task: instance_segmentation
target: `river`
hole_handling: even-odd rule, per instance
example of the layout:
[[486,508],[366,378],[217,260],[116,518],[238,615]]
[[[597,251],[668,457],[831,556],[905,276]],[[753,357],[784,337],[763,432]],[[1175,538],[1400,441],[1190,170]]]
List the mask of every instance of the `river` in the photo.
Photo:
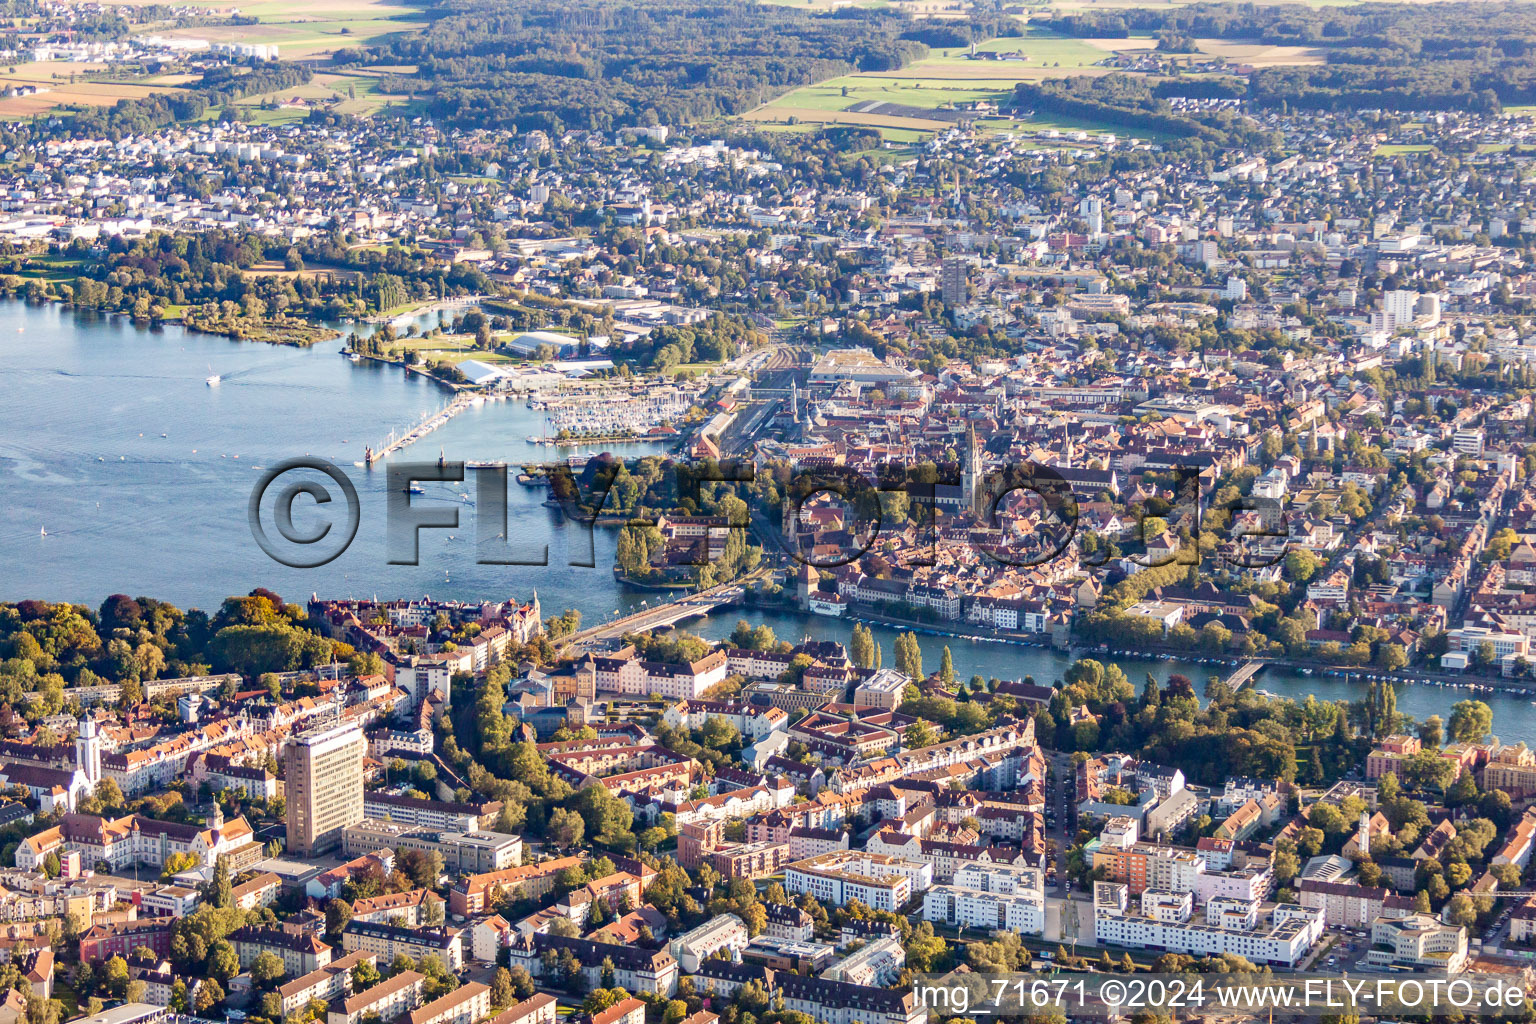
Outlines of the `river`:
[[[264,585],[292,600],[346,596],[526,599],[536,588],[546,614],[575,606],[589,624],[658,600],[658,594],[619,589],[610,575],[616,532],[593,531],[594,568],[569,565],[570,545],[584,534],[543,505],[544,491],[509,485],[508,535],[516,542],[548,543],[548,566],[489,566],[474,562],[474,484],[428,484],[412,504],[459,508],[459,529],[421,531],[419,565],[390,565],[385,551],[385,471],[358,467],[364,447],[408,428],[448,402],[443,388],[394,367],[350,363],[331,342],[303,349],[239,342],[173,327],[151,328],[47,305],[0,304],[0,400],[10,421],[0,440],[0,562],[9,568],[0,599],[39,598],[97,604],[109,593],[124,592],[211,610],[226,596]],[[357,538],[337,560],[315,569],[290,569],[271,560],[252,539],[246,503],[266,466],[304,454],[331,459],[356,486],[362,512]],[[510,399],[471,407],[396,460],[433,461],[441,450],[452,460],[545,461],[572,451],[531,444],[525,438],[545,431],[544,415]],[[922,636],[927,665],[935,666],[947,642],[958,674],[1055,682],[1070,661],[1055,651],[993,642]],[[848,636],[850,623],[791,613],[730,610],[687,627],[718,639],[741,617],[772,626],[781,639]],[[1270,670],[1256,685],[1296,699],[1359,697],[1360,685]],[[1526,698],[1494,695],[1495,729],[1505,740],[1536,739],[1536,710]],[[1447,713],[1466,691],[1415,685],[1400,687],[1398,707],[1420,718]],[[1217,667],[1156,660],[1119,661],[1137,688],[1149,670],[1162,679],[1179,670],[1201,686]],[[890,664],[896,630],[878,626],[873,630]],[[632,457],[661,449],[639,443],[600,448]],[[212,372],[223,378],[216,388],[204,383]]]

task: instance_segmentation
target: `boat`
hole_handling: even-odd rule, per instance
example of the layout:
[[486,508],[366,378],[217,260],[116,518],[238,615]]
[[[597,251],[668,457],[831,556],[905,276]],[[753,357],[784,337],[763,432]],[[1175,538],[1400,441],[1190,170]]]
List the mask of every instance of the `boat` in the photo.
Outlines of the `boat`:
[[221,382],[221,376],[217,374],[213,374],[205,379],[205,384],[210,387],[218,386]]
[[47,532],[45,527],[40,527],[40,537],[47,537]]
[[407,493],[410,494],[423,495],[425,492],[421,485],[412,483],[407,488]]

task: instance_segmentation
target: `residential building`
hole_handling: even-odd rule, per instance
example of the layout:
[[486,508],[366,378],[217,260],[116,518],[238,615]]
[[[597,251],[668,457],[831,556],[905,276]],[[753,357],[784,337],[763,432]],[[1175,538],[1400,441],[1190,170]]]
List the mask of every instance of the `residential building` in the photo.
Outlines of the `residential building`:
[[809,893],[824,904],[841,907],[856,899],[874,909],[898,912],[918,893],[925,891],[932,884],[933,870],[931,866],[883,855],[852,851],[841,851],[817,856],[788,865],[785,875],[785,889],[791,894]]
[[490,1012],[490,988],[483,983],[470,981],[435,1000],[410,1012],[406,1019],[406,1024],[474,1024]]
[[447,927],[421,928],[414,929],[384,923],[351,921],[343,932],[343,948],[349,952],[360,950],[376,953],[381,963],[391,963],[401,953],[417,961],[428,955],[437,956],[451,971],[458,971],[463,964],[463,933],[458,929]]
[[1221,897],[1210,901],[1199,915],[1194,912],[1193,893],[1150,889],[1141,894],[1138,908],[1131,907],[1129,887],[1125,883],[1096,882],[1094,890],[1095,937],[1101,944],[1184,953],[1198,957],[1234,953],[1257,964],[1293,968],[1323,935],[1324,911],[1295,904],[1278,904],[1262,917],[1259,901],[1244,901]]
[[375,1016],[382,1021],[392,1021],[420,1005],[425,976],[415,971],[407,970],[381,981],[367,990],[332,1000],[327,1013],[327,1024],[359,1024],[365,1016]]

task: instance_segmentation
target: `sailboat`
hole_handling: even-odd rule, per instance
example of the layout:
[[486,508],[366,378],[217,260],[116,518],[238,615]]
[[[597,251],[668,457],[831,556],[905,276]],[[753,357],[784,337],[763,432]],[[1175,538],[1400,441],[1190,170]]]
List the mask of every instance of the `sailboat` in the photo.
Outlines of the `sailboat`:
[[[217,373],[210,373],[212,374],[205,379],[205,384],[210,387],[218,386],[221,382],[221,376]],[[209,365],[209,369],[212,370],[211,365]]]
[[47,537],[47,532],[45,527],[40,527],[40,537]]

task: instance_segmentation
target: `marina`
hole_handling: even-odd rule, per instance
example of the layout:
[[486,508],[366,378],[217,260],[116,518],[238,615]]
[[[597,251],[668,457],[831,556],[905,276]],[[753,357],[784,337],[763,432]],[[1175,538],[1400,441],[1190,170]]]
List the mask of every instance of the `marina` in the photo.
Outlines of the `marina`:
[[696,397],[675,387],[651,388],[620,398],[606,392],[559,396],[543,401],[555,431],[578,436],[605,436],[642,434],[655,427],[682,419],[695,403]]

